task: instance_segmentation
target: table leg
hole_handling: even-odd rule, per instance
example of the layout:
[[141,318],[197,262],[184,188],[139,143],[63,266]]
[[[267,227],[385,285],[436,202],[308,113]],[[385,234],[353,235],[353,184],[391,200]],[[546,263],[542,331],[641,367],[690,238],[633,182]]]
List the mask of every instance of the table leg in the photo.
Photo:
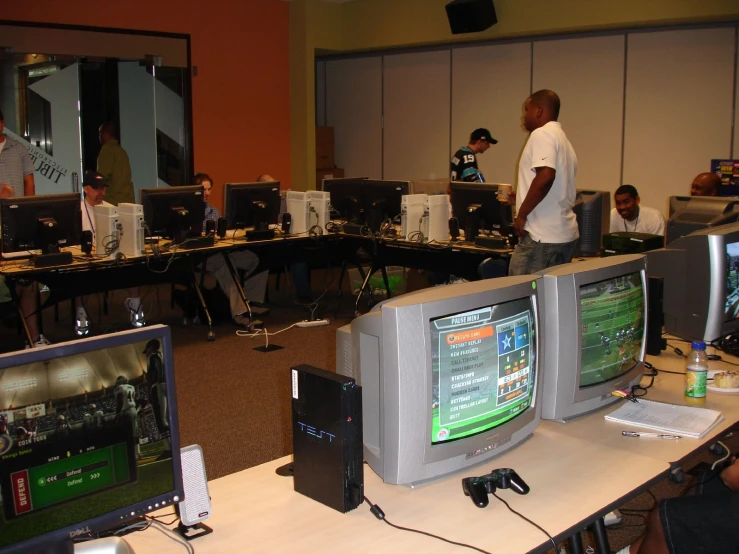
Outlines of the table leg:
[[253,330],[253,317],[251,307],[242,287],[238,274],[227,252],[222,252],[225,263],[234,282],[238,293],[248,312],[249,324],[249,330]]
[[[194,261],[192,257],[190,257],[192,273],[192,283],[208,323],[209,329],[207,335],[207,341],[215,341],[215,334],[212,328],[212,319],[210,315],[199,285]],[[204,266],[203,271],[204,273]]]
[[387,273],[386,266],[382,264],[381,269],[383,279],[387,294],[387,299],[391,298],[391,292],[388,278]]
[[[18,313],[26,339],[32,349],[34,345],[34,341],[32,337],[25,317],[21,308],[20,299],[17,294],[15,282],[8,280],[8,287],[11,297],[11,299]],[[32,317],[38,317],[38,314],[34,313]]]
[[570,554],[583,554],[584,551],[583,546],[582,536],[579,531],[568,538],[569,550]]
[[606,527],[602,517],[594,521],[591,526],[595,539],[599,554],[611,554]]

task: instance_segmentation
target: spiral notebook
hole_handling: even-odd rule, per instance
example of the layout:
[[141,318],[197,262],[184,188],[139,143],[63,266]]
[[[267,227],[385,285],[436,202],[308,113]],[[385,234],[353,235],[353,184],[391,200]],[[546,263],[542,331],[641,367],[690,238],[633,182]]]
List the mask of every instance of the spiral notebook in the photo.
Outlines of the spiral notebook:
[[624,424],[677,435],[682,437],[701,438],[724,418],[721,412],[709,409],[685,405],[679,405],[639,399],[639,402],[625,402],[617,409],[609,414],[605,415],[605,419]]

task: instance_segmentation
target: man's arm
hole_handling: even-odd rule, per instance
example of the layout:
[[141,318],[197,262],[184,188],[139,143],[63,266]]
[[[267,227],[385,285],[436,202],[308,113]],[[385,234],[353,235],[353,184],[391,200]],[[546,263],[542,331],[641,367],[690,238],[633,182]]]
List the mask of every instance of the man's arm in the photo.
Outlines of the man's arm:
[[734,491],[739,491],[739,465],[736,461],[736,457],[732,457],[732,465],[726,468],[721,472],[720,477],[724,483],[727,487]]
[[529,215],[546,196],[549,192],[553,184],[556,173],[555,169],[548,167],[535,167],[536,175],[532,182],[524,200],[517,213],[514,223],[514,229],[517,236],[521,237],[525,236],[526,232],[524,228]]
[[35,182],[33,174],[29,174],[24,176],[24,196],[35,196]]

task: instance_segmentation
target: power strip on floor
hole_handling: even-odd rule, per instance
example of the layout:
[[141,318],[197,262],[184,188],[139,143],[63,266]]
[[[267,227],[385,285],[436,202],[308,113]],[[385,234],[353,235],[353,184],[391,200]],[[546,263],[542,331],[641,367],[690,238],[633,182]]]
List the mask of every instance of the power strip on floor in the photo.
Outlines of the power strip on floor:
[[296,324],[297,327],[305,328],[310,327],[316,327],[328,325],[329,321],[325,319],[319,319],[311,321],[307,320],[304,320],[297,323]]

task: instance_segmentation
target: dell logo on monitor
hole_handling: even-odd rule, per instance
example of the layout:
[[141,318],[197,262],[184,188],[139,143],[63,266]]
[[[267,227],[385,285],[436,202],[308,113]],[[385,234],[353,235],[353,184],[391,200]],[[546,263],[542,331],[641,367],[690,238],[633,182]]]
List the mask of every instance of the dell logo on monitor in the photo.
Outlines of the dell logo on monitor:
[[300,430],[319,439],[328,439],[328,442],[332,442],[336,435],[324,431],[318,430],[314,427],[301,422],[297,422]]
[[69,532],[69,538],[71,539],[84,535],[91,533],[89,526],[85,526],[87,527],[80,528]]

